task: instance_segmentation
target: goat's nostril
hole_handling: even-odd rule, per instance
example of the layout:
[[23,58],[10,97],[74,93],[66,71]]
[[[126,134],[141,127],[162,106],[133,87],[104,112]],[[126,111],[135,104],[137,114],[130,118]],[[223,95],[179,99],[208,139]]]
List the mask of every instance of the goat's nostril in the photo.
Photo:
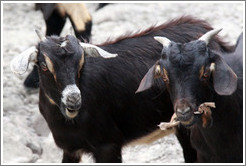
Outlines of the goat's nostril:
[[80,94],[71,94],[73,95],[69,95],[67,98],[67,101],[73,103],[78,103],[81,99],[81,98]]
[[178,113],[183,113],[181,109],[178,108],[176,111]]
[[189,111],[190,113],[191,108],[190,107],[186,107],[182,109],[178,108],[177,109],[177,113],[184,114],[188,113]]
[[186,107],[183,112],[184,114],[190,112],[191,108],[190,110],[190,107]]

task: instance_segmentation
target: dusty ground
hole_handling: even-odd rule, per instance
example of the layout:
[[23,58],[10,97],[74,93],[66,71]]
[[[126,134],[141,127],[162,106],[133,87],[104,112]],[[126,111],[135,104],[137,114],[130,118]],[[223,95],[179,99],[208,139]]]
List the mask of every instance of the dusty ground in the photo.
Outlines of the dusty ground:
[[[3,75],[3,113],[2,111],[3,128],[2,132],[3,140],[3,163],[53,163],[61,161],[62,151],[55,146],[53,139],[47,127],[38,110],[38,91],[30,92],[26,91],[23,87],[23,82],[28,72],[22,76],[18,76],[11,73],[9,65],[12,58],[23,51],[27,48],[36,44],[39,40],[33,30],[37,27],[41,27],[44,34],[45,30],[44,23],[41,12],[34,10],[34,4],[8,4],[3,4],[3,51],[3,59],[2,63]],[[244,6],[239,3],[193,3],[189,4],[188,3],[145,3],[131,4],[127,3],[121,4],[111,4],[98,11],[94,11],[98,4],[87,4],[88,7],[93,17],[92,42],[96,44],[103,42],[107,38],[114,38],[128,31],[133,31],[145,28],[157,23],[158,24],[181,15],[192,15],[206,20],[215,28],[224,28],[220,34],[225,40],[233,44],[235,43],[238,36],[243,30],[243,14]],[[127,147],[122,150],[123,162],[128,163],[180,163],[184,162],[181,148],[173,134],[148,145]],[[89,154],[83,157],[84,162],[94,162]],[[70,25],[68,21],[62,35],[66,34]]]

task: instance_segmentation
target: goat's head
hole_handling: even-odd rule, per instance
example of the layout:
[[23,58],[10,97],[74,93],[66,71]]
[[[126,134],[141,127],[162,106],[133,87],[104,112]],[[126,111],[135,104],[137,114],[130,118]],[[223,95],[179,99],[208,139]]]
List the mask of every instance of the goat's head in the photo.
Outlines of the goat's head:
[[200,104],[205,102],[212,101],[215,93],[219,95],[231,95],[235,90],[237,86],[237,76],[227,64],[219,53],[212,50],[207,46],[211,39],[221,30],[211,30],[197,40],[182,44],[180,43],[176,43],[164,37],[155,37],[156,40],[163,44],[163,49],[161,54],[161,58],[148,72],[142,80],[138,89],[137,92],[143,91],[151,87],[155,78],[163,77],[162,78],[165,84],[165,87],[169,93],[174,106],[174,110],[178,118],[183,124],[190,125],[194,123],[196,119],[194,113],[197,111]]
[[32,47],[28,49],[18,56],[13,59],[11,63],[11,67],[12,71],[19,74],[23,74],[27,70],[29,62],[34,61],[39,69],[40,84],[40,88],[45,94],[48,99],[52,104],[56,104],[60,109],[63,115],[67,118],[72,118],[76,117],[78,113],[81,106],[82,99],[80,89],[78,88],[80,75],[84,62],[84,57],[89,56],[109,58],[116,57],[118,54],[112,54],[107,52],[96,46],[89,44],[84,43],[80,43],[78,39],[71,35],[67,35],[66,37],[56,37],[58,36],[45,37],[40,34],[39,31],[36,31],[39,36],[41,40],[37,47]]

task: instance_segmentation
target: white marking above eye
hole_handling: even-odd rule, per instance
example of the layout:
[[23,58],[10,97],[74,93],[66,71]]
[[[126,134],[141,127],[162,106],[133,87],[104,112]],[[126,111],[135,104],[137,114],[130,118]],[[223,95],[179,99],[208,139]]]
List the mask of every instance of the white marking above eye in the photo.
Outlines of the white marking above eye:
[[211,63],[210,68],[210,70],[211,72],[215,70],[215,63]]
[[65,47],[67,45],[67,41],[65,41],[61,43],[60,47]]

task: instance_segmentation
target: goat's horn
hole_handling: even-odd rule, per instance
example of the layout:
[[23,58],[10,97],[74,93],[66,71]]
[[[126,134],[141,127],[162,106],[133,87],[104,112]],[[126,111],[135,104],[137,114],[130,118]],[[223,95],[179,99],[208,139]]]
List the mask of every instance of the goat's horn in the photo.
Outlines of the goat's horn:
[[68,35],[72,35],[73,33],[73,27],[71,25],[69,29]]
[[37,29],[35,29],[35,31],[42,42],[43,41],[47,38],[45,36],[41,34],[41,32]]
[[209,41],[210,43],[211,38],[218,34],[222,29],[223,28],[219,29],[216,29],[209,31],[199,38],[198,40],[202,40],[203,41],[208,45]]
[[163,46],[164,47],[166,48],[170,45],[171,41],[167,38],[165,37],[155,36],[154,39],[161,43]]

